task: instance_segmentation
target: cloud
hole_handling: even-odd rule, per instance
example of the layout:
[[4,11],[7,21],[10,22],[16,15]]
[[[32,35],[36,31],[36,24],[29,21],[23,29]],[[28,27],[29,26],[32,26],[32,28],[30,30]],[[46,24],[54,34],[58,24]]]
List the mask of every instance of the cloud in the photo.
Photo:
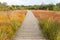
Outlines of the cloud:
[[55,3],[53,4],[60,2],[60,0],[0,0],[0,2],[6,2],[10,5],[14,4],[15,5],[36,5],[34,4],[38,5],[42,3],[48,4],[49,3]]

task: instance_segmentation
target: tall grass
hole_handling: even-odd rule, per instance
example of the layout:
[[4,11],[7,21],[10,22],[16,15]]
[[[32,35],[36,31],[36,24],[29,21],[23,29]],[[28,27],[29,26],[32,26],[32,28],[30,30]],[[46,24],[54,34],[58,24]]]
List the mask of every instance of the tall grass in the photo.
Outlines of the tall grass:
[[39,22],[40,26],[42,30],[42,32],[46,38],[46,39],[53,40],[58,40],[58,37],[60,40],[60,35],[59,37],[60,33],[59,35],[60,27],[60,22],[57,21],[49,18],[50,19],[40,19]]
[[11,35],[12,37],[14,33],[13,29],[10,24],[3,24],[1,25],[0,26],[0,40],[11,40]]
[[14,19],[11,23],[11,25],[14,31],[16,31],[20,26],[21,25],[20,22],[19,22],[15,20]]
[[[13,11],[11,12],[13,13],[9,13],[10,11],[7,13],[3,12],[1,13],[0,11],[0,40],[12,40],[12,38],[14,35],[16,31],[16,29],[17,31],[19,27],[20,28],[22,22],[26,14],[25,15],[26,12],[25,11],[20,13],[20,11],[15,11],[17,12]],[[25,12],[25,13],[24,14],[24,12]]]
[[10,23],[6,23],[0,24],[0,40],[11,40],[11,39],[15,33],[16,30],[20,27],[20,23],[16,21],[11,21]]

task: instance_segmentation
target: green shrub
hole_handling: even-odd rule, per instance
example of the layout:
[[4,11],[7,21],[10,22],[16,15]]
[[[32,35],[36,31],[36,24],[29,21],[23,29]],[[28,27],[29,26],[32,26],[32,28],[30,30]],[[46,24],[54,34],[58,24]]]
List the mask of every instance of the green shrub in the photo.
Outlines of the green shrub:
[[20,23],[17,21],[13,20],[11,23],[11,25],[15,32],[20,26]]
[[44,20],[46,19],[41,19],[39,20],[40,22],[39,23],[41,27],[43,33],[46,38],[50,40],[57,40],[57,38],[59,35],[58,36],[59,33],[60,23],[57,21],[50,19]]

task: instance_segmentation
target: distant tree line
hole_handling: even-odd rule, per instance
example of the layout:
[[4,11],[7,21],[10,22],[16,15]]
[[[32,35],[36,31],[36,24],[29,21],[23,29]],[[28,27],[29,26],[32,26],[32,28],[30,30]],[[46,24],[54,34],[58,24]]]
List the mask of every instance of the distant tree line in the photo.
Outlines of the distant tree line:
[[51,10],[60,11],[60,3],[55,4],[57,5],[51,4],[47,4],[35,5],[31,6],[30,4],[30,6],[18,5],[7,5],[7,3],[5,2],[1,3],[0,1],[0,11],[11,10],[24,10],[22,9],[27,10],[27,9],[30,10]]

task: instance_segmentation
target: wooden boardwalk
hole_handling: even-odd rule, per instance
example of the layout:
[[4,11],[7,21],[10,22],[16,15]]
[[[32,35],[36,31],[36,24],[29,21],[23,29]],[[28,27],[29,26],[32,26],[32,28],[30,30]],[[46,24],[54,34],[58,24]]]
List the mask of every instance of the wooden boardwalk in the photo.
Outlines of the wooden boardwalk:
[[27,11],[27,14],[21,26],[21,28],[19,28],[19,29],[16,33],[15,38],[14,36],[13,40],[45,40],[45,39],[42,34],[42,33],[39,29],[38,21],[35,17],[31,11]]

